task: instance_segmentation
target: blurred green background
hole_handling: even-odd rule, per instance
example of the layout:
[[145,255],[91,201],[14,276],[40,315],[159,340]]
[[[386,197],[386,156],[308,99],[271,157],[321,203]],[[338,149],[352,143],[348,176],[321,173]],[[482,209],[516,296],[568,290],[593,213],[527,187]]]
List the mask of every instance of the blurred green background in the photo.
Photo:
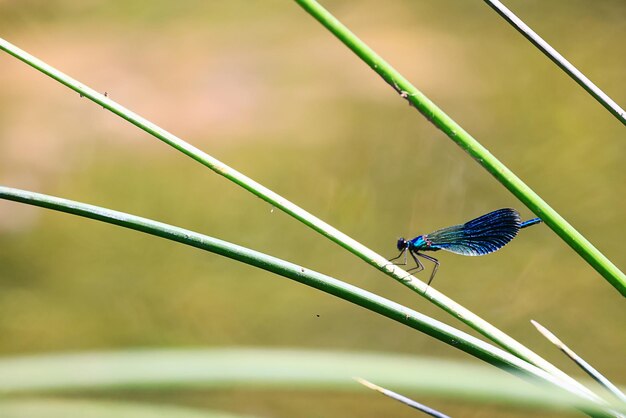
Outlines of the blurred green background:
[[[511,194],[398,96],[367,67],[292,1],[76,1],[0,0],[1,36],[227,163],[382,254],[395,255],[395,240],[465,221],[499,207],[518,207],[525,218],[532,216]],[[281,278],[217,256],[119,228],[14,203],[0,202],[0,352],[5,355],[144,347],[255,346],[378,351],[473,360],[458,351],[359,308]],[[626,185],[624,127],[481,1],[327,1],[322,3],[494,153],[619,266],[625,268]],[[456,326],[463,327],[399,285],[269,205],[4,53],[0,58],[0,183],[104,206],[185,227],[296,262],[383,295]],[[616,383],[626,383],[624,298],[544,225],[526,230],[502,251],[481,259],[444,254],[434,286],[574,374],[580,374],[536,333],[529,320],[541,321]],[[506,4],[622,106],[626,104],[625,70],[626,2],[619,0],[510,1]],[[179,404],[204,405],[266,416],[416,416],[413,412],[377,396],[298,393],[210,391],[151,395]],[[525,416],[527,412],[420,397],[445,412],[461,416]]]

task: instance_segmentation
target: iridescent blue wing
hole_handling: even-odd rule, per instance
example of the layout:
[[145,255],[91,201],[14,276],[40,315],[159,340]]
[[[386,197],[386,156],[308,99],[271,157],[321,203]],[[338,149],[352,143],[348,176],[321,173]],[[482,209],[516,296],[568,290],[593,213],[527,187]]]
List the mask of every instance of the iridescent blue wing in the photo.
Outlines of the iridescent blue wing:
[[501,248],[514,238],[520,230],[521,220],[519,213],[513,209],[499,209],[463,224],[444,228],[429,234],[426,237],[431,244],[429,249],[436,250],[440,249],[467,256],[478,256],[488,254]]

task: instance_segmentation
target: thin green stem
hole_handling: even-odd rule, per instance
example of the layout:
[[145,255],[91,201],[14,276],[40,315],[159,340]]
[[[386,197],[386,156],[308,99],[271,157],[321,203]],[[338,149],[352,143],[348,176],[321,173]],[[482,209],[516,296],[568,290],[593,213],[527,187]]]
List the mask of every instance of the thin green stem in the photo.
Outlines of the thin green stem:
[[531,363],[574,385],[580,384],[534,352],[469,310],[408,273],[398,266],[390,264],[387,259],[274,192],[211,156],[110,99],[6,41],[0,38],[0,48],[22,61],[121,117],[238,185],[315,230],[414,291],[510,352]]
[[542,335],[558,348],[592,378],[599,384],[611,393],[625,405],[626,405],[626,396],[619,388],[576,353],[565,344],[549,330],[534,320],[530,321]]
[[362,378],[355,378],[355,380],[364,386],[380,393],[403,404],[420,411],[427,415],[437,418],[450,418],[449,416],[437,410],[391,390],[382,387]]
[[584,89],[621,122],[626,126],[626,112],[613,100],[548,43],[535,32],[501,2],[497,0],[483,0],[528,40]]
[[324,26],[376,72],[405,99],[489,172],[524,204],[540,218],[624,296],[626,296],[626,276],[606,257],[526,184],[467,132],[368,46],[330,13],[314,0],[294,0],[307,12]]
[[525,378],[540,379],[556,387],[588,400],[596,401],[602,404],[598,398],[577,386],[564,381],[541,369],[511,354],[441,322],[377,295],[341,281],[292,263],[240,246],[192,231],[133,215],[79,202],[23,190],[0,186],[0,198],[59,211],[120,226],[181,243],[214,253],[269,271],[348,301],[415,329],[510,373],[521,375]]

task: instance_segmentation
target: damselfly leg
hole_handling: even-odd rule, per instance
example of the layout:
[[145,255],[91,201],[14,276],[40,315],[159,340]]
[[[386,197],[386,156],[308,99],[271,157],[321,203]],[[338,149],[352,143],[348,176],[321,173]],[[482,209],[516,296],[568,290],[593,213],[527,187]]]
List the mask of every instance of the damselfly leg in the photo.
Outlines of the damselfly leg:
[[[428,260],[434,263],[434,267],[428,282],[427,285],[429,287],[434,278],[440,264],[438,260],[436,258],[423,254],[424,253],[415,252],[415,256],[416,255],[423,258]],[[423,270],[423,265],[422,268]]]
[[422,255],[418,253],[410,250],[407,251],[410,252],[411,256],[415,262],[417,266],[407,270],[407,272],[416,272],[414,273],[420,272],[425,269],[423,265],[416,256],[417,255]]
[[388,260],[388,261],[392,261],[396,260],[402,256],[403,254],[404,256],[404,262],[402,263],[390,263],[393,265],[406,265],[407,263],[407,250],[405,249],[406,250],[402,250],[399,255],[393,258],[389,259]]
[[407,265],[407,253],[411,253],[410,254],[416,265],[415,267],[406,270],[409,275],[420,272],[425,269],[424,265],[421,262],[417,257],[421,257],[432,262],[434,266],[429,279],[427,286],[430,286],[439,267],[440,263],[436,258],[427,255],[410,249],[405,249],[397,256],[388,260],[388,261],[392,262],[396,260],[404,255],[403,263],[391,263],[394,265]]
[[[410,272],[417,270],[416,273],[421,271],[425,268],[420,261],[416,258],[414,254],[418,254],[412,251],[408,249],[405,249],[397,256],[388,260],[391,262],[399,258],[404,255],[404,259],[402,263],[391,263],[392,265],[405,266],[407,265],[407,253],[410,253],[412,257],[416,264],[416,266],[405,271]],[[429,259],[431,258],[425,257]]]

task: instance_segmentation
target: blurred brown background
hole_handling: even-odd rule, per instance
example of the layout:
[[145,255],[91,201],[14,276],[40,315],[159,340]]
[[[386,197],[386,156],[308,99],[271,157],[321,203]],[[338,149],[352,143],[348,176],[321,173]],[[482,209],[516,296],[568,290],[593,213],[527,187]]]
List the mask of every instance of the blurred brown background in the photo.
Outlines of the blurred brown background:
[[[533,216],[493,178],[393,92],[383,81],[292,1],[12,1],[0,1],[1,36],[262,183],[382,254],[395,255],[395,240],[465,221],[499,207],[517,207],[525,218]],[[473,360],[452,348],[349,304],[272,275],[211,254],[108,225],[12,203],[0,202],[0,351],[3,355],[134,347],[265,346],[395,352]],[[480,1],[327,1],[323,4],[486,146],[619,266],[625,268],[625,127]],[[296,262],[375,292],[458,326],[452,319],[312,231],[124,121],[4,53],[0,60],[0,183],[113,208],[185,227]],[[532,329],[530,318],[545,324],[616,383],[626,383],[624,298],[544,225],[523,231],[518,239],[496,254],[476,259],[445,254],[434,286],[571,372],[580,374]],[[625,70],[626,5],[625,1],[510,1],[506,4],[622,106],[626,105]],[[415,416],[412,412],[378,397],[301,393],[284,400],[280,393],[216,392],[169,395],[173,402],[214,406],[267,416]],[[458,416],[525,416],[526,412],[436,399],[420,399]]]

